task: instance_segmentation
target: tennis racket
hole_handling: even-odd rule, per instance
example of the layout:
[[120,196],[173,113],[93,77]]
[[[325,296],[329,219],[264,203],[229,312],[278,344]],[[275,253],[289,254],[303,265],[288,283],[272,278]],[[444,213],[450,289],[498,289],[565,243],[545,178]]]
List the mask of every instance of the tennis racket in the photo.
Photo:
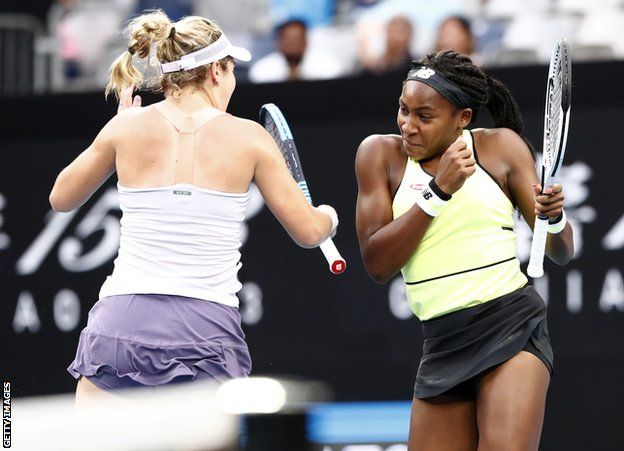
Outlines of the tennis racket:
[[[270,103],[262,106],[260,112],[260,123],[269,133],[276,143],[287,165],[289,171],[306,198],[308,202],[312,205],[312,199],[303,173],[301,164],[291,131],[281,111],[275,104]],[[335,274],[340,274],[346,270],[346,262],[342,257],[330,237],[327,240],[320,244],[320,248],[328,262],[330,271]]]
[[[548,187],[553,185],[557,174],[562,165],[566,146],[570,114],[571,94],[571,60],[568,43],[565,39],[558,39],[554,45],[549,67],[546,96],[544,124],[544,130],[543,153],[541,169],[541,177],[542,193]],[[548,216],[538,215],[535,221],[530,257],[527,273],[534,278],[543,276],[543,261],[547,236]]]

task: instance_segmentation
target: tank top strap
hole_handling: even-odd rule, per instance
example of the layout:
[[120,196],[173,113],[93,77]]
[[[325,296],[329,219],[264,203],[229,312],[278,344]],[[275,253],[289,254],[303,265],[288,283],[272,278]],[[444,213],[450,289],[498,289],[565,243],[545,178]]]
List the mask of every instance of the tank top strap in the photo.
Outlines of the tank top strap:
[[[418,161],[413,159],[408,156],[405,170],[403,178],[399,188],[402,186],[405,181],[410,181],[412,184],[417,183],[427,183],[434,177],[424,170]],[[472,133],[468,130],[463,130],[462,136],[466,143],[468,149],[474,157],[475,155]]]
[[470,151],[473,157],[475,157],[475,153],[474,149],[473,138],[472,134],[470,130],[463,130],[462,135],[463,138],[467,145],[467,147]]
[[198,111],[190,115],[185,114],[182,110],[171,104],[166,101],[162,101],[154,105],[157,111],[168,121],[174,126],[179,133],[195,133],[209,122],[217,117],[226,114],[226,113],[215,108],[208,107]]
[[209,122],[216,118],[226,114],[226,113],[215,108],[206,108],[197,112],[192,115],[196,127],[194,131],[197,131],[207,124]]
[[196,139],[196,132],[209,122],[225,113],[215,108],[204,108],[191,115],[187,115],[180,109],[166,101],[162,101],[154,105],[155,109],[169,122],[171,123],[178,133],[177,146],[177,153],[175,171],[175,183],[194,183],[194,175]]

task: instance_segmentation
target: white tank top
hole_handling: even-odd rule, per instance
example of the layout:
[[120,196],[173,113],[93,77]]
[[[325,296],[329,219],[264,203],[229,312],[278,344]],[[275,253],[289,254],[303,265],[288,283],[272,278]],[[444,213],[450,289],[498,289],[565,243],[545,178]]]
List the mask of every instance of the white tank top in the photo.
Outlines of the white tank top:
[[[237,307],[239,303],[236,294],[242,286],[236,275],[241,266],[239,249],[241,245],[242,230],[249,193],[231,193],[201,188],[185,182],[170,186],[151,188],[128,188],[118,184],[119,202],[122,213],[120,233],[120,246],[118,255],[114,262],[114,269],[101,288],[99,297],[127,294],[162,294],[186,296]],[[212,118],[206,117],[189,130],[183,131],[176,127],[181,134],[194,133]],[[171,113],[169,105],[163,113]],[[160,111],[162,102],[155,107]],[[169,120],[170,114],[162,114]]]

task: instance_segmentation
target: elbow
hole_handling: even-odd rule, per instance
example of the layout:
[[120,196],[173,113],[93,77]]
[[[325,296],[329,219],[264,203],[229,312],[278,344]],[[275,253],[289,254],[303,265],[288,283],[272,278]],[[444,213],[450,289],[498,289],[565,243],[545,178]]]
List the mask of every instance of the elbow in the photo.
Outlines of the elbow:
[[370,277],[378,284],[382,285],[389,281],[390,279],[390,277],[388,277],[382,274],[377,274],[371,273],[369,272]]
[[384,284],[390,280],[395,274],[391,274],[380,265],[375,265],[370,262],[367,262],[365,258],[364,262],[365,268],[370,277],[378,284]]
[[54,212],[66,212],[70,211],[67,204],[63,198],[60,187],[61,183],[60,178],[61,180],[62,172],[57,178],[53,186],[48,198],[50,206]]
[[393,276],[382,273],[377,273],[368,271],[369,276],[378,284],[382,285],[389,281],[392,277]]
[[564,266],[568,264],[572,259],[574,256],[574,252],[572,251],[566,253],[551,257],[551,260],[555,263],[560,266]]
[[315,218],[309,221],[303,229],[299,231],[296,241],[298,245],[304,248],[314,248],[320,245],[328,238],[331,231],[327,227],[327,221],[326,219],[327,215],[321,213],[322,221],[314,220]]
[[53,211],[58,212],[63,211],[62,206],[58,199],[58,196],[55,195],[54,191],[52,191],[49,196],[49,202],[51,207]]
[[73,210],[73,206],[69,205],[69,203],[62,199],[62,197],[58,195],[54,189],[53,189],[49,196],[49,202],[51,207],[54,212],[68,212]]

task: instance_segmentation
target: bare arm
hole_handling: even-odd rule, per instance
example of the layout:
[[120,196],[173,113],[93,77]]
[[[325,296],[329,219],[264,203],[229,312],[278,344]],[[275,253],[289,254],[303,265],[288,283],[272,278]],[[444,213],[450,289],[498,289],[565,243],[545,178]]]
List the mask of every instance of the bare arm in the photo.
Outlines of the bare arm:
[[[363,141],[356,156],[356,172],[359,190],[356,211],[356,225],[360,247],[366,269],[373,279],[383,284],[397,273],[413,255],[434,218],[415,204],[404,214],[393,220],[392,205],[388,167],[384,151],[383,137],[373,136]],[[438,186],[446,193],[451,195],[461,188],[466,179],[475,172],[475,162],[462,139],[458,139],[441,155],[435,180]]]
[[90,146],[85,150],[68,166],[60,173],[56,180],[49,197],[50,204],[55,211],[67,212],[82,206],[92,195],[110,176],[115,170],[114,125],[114,117],[101,131]]
[[302,247],[309,248],[315,247],[327,239],[332,230],[332,222],[329,215],[311,206],[295,182],[288,170],[285,162],[272,138],[260,125],[250,122],[252,135],[256,145],[257,157],[254,175],[254,179],[267,205],[295,242]]
[[393,220],[392,203],[387,165],[383,149],[382,138],[373,136],[363,141],[358,150],[355,163],[355,169],[358,182],[358,192],[356,210],[356,228],[362,256],[365,267],[370,276],[379,283],[384,283],[394,276],[406,263],[413,254],[433,219],[416,205],[397,219]]
[[[113,118],[102,130],[88,149],[84,151],[67,167],[60,173],[56,180],[50,195],[49,200],[53,210],[65,212],[70,211],[83,205],[92,195],[108,178],[115,170],[114,132],[118,119]],[[118,106],[118,113],[134,107],[141,107],[142,100],[138,95],[133,98],[133,87],[122,90]]]
[[[561,186],[548,187],[545,195],[538,195],[541,189],[535,169],[535,163],[525,142],[513,131],[502,128],[493,139],[504,140],[504,146],[498,147],[504,150],[509,165],[508,180],[509,189],[522,215],[529,226],[533,229],[536,214],[544,214],[553,220],[561,214],[563,208],[564,194]],[[556,234],[548,234],[546,246],[546,254],[555,263],[563,265],[570,261],[574,253],[572,226],[568,222],[563,231]]]

